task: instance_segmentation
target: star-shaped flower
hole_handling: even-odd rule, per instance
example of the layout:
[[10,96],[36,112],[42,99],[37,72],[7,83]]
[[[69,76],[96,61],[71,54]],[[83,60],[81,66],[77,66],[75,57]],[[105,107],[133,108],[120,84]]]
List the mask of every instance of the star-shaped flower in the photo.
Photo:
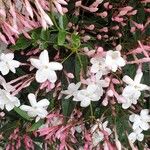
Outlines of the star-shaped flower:
[[46,81],[47,80],[48,80],[52,83],[55,83],[57,79],[57,76],[55,72],[57,70],[62,70],[63,67],[61,63],[55,62],[49,62],[49,59],[48,52],[49,51],[45,50],[42,52],[41,53],[39,57],[39,59],[31,58],[30,61],[33,66],[38,69],[36,73],[36,77],[35,77],[37,82],[42,83]]
[[20,65],[20,62],[12,59],[14,59],[14,54],[12,53],[4,54],[3,52],[0,56],[0,70],[2,74],[2,75],[6,75],[10,72],[8,71],[13,71],[11,72],[16,73],[16,67],[17,69]]
[[15,106],[18,107],[20,106],[20,102],[18,98],[12,95],[7,91],[2,89],[0,89],[0,107],[3,111],[4,107],[5,107],[7,111],[11,111]]
[[130,115],[129,119],[132,123],[133,121],[133,127],[131,127],[135,130],[137,128],[141,128],[143,130],[148,130],[150,127],[148,123],[150,122],[150,118],[149,111],[148,109],[143,109],[142,111],[141,109],[140,115],[134,114]]
[[122,80],[128,85],[124,88],[122,95],[125,99],[127,101],[123,103],[122,106],[125,109],[129,108],[132,104],[136,104],[137,102],[137,101],[141,95],[141,91],[148,90],[150,90],[150,87],[144,84],[142,84],[140,83],[142,78],[143,74],[141,70],[138,70],[136,75],[133,81],[129,76],[125,75]]
[[65,99],[69,99],[71,97],[76,95],[78,91],[79,87],[80,89],[81,84],[79,81],[77,84],[71,83],[69,84],[68,89],[61,92],[62,93],[68,96],[65,97]]
[[81,101],[80,105],[82,106],[80,107],[86,107],[90,105],[91,101],[98,101],[102,95],[103,93],[103,89],[98,86],[95,84],[89,84],[86,89],[81,90],[80,89],[74,97],[73,100],[76,101]]
[[40,118],[44,118],[46,117],[48,113],[46,109],[47,109],[47,108],[50,103],[47,99],[43,99],[37,102],[36,98],[34,94],[30,93],[29,95],[28,93],[28,98],[31,105],[32,106],[24,105],[20,106],[20,110],[21,108],[22,110],[27,112],[30,117],[36,117],[36,123]]
[[142,129],[138,128],[137,129],[130,133],[128,137],[131,142],[134,143],[136,140],[141,141],[144,139],[144,134],[142,133]]
[[125,66],[126,62],[125,64],[125,60],[121,57],[121,55],[119,51],[116,51],[110,50],[106,52],[106,57],[105,62],[108,68],[114,72],[116,72],[119,67],[121,67]]

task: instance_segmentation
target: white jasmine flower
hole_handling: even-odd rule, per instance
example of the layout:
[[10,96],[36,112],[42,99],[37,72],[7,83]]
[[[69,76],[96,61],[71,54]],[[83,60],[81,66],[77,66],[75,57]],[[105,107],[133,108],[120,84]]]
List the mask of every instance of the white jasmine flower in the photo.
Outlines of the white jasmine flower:
[[130,115],[129,119],[132,123],[133,121],[133,126],[132,127],[134,130],[138,128],[141,128],[143,130],[148,130],[150,127],[148,123],[150,122],[150,118],[149,111],[148,109],[145,109],[141,110],[141,111],[140,115],[134,114]]
[[95,131],[92,135],[92,142],[94,147],[100,143],[104,138],[104,134],[103,133],[99,131]]
[[113,132],[106,126],[108,125],[108,121],[105,121],[103,124],[98,118],[97,121],[95,125],[91,128],[92,138],[92,142],[94,146],[95,146],[104,139],[104,133],[102,131],[108,132],[106,133],[109,135]]
[[150,90],[150,87],[144,84],[142,84],[140,83],[143,75],[143,72],[140,70],[138,70],[136,75],[135,76],[134,80],[132,80],[129,76],[125,75],[122,80],[127,84],[133,87],[139,91],[148,90]]
[[7,111],[11,111],[15,106],[18,107],[20,106],[20,102],[18,98],[12,95],[7,91],[2,89],[0,89],[0,107],[3,111],[4,107],[5,107]]
[[14,90],[16,89],[11,85],[8,83],[6,83],[6,81],[1,75],[0,77],[0,85],[2,85],[5,90],[9,92],[10,92]]
[[123,81],[127,84],[129,85],[125,87],[123,91],[122,96],[125,98],[126,102],[122,104],[122,107],[125,109],[129,108],[132,104],[136,104],[137,102],[137,101],[141,95],[141,91],[145,90],[149,90],[150,89],[149,86],[145,85],[146,84],[141,84],[140,82],[143,75],[143,73],[142,72],[138,70],[136,75],[133,81],[129,76],[125,75],[123,78]]
[[17,69],[20,65],[20,62],[12,59],[14,59],[14,54],[12,53],[4,54],[3,52],[0,56],[0,70],[2,74],[2,75],[6,75],[10,72],[8,71],[13,71],[11,72],[16,73],[16,67]]
[[50,102],[46,99],[43,99],[37,102],[36,98],[34,94],[30,93],[29,95],[28,93],[28,98],[31,105],[32,106],[24,105],[23,105],[19,108],[22,109],[24,111],[26,111],[30,117],[36,117],[36,123],[40,118],[44,118],[46,117],[48,113],[47,110],[46,110]]
[[48,52],[49,51],[45,50],[42,52],[41,53],[39,57],[39,59],[30,58],[32,59],[30,59],[31,63],[34,67],[38,69],[36,73],[36,77],[35,77],[37,82],[42,83],[46,81],[47,80],[48,80],[52,83],[55,83],[57,79],[57,76],[55,72],[57,70],[62,70],[63,67],[61,63],[55,62],[49,62],[49,59]]
[[99,73],[102,75],[100,76],[105,75],[109,73],[109,70],[106,64],[105,63],[105,58],[98,57],[94,57],[93,59],[92,57],[90,61],[92,65],[91,68],[91,70],[89,70],[93,73],[98,73],[99,71]]
[[138,100],[141,94],[142,93],[133,87],[131,86],[126,86],[123,90],[122,96],[125,98],[125,102],[122,103],[122,108],[127,109],[128,108],[133,104],[137,104],[137,100]]
[[138,128],[135,130],[131,133],[130,133],[128,137],[131,142],[134,143],[136,140],[141,141],[144,139],[144,134],[140,132],[142,132],[142,129]]
[[76,101],[81,101],[80,106],[82,107],[86,107],[90,105],[91,101],[98,101],[102,95],[103,93],[103,91],[101,87],[100,89],[97,85],[93,84],[89,84],[86,89],[81,90],[80,89],[74,97],[73,100]]
[[125,64],[125,60],[121,57],[121,55],[119,51],[116,51],[110,50],[106,52],[106,58],[105,62],[108,68],[114,72],[116,72],[119,67],[121,67],[125,66],[126,62]]
[[65,99],[69,99],[71,97],[76,95],[78,91],[79,87],[80,89],[81,84],[79,81],[77,84],[71,83],[69,84],[68,89],[61,92],[62,93],[68,96],[65,97]]

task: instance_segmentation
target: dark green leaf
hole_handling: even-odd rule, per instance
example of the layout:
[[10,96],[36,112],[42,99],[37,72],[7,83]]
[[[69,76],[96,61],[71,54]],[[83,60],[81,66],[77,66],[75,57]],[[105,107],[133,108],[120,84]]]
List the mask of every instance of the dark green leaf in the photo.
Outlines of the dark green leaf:
[[15,106],[14,111],[24,118],[25,119],[29,121],[31,121],[31,119],[27,114],[27,113],[20,109],[21,108],[16,107]]
[[32,43],[32,41],[31,40],[24,37],[25,36],[19,36],[21,37],[17,40],[16,44],[11,46],[10,49],[17,50],[23,50],[29,47]]
[[29,132],[37,130],[43,123],[43,120],[39,120],[39,121],[33,124],[28,130]]
[[66,31],[64,30],[60,30],[58,34],[58,45],[62,46],[64,44],[66,36]]

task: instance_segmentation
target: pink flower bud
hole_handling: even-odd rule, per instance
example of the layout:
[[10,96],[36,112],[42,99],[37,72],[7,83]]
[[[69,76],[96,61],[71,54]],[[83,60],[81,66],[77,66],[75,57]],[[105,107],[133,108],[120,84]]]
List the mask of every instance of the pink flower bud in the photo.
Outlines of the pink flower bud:
[[75,4],[76,7],[80,7],[82,2],[81,1],[77,1]]
[[102,37],[99,33],[97,36],[98,40],[101,40],[102,38]]
[[116,49],[117,51],[121,51],[122,47],[120,43],[119,45],[116,46]]
[[112,96],[114,95],[112,90],[111,89],[107,91],[107,95],[110,97],[114,97]]

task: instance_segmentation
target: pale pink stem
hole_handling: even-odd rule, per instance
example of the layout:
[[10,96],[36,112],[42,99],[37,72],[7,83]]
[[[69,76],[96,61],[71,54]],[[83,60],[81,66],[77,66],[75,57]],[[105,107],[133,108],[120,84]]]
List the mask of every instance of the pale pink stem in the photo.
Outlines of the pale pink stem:
[[138,42],[139,45],[143,51],[143,53],[148,59],[149,57],[149,55],[148,54],[143,47],[142,43],[139,41]]
[[144,59],[139,59],[134,61],[130,61],[126,63],[128,64],[136,64],[143,63],[150,62],[150,58],[142,58]]
[[21,66],[32,66],[30,64],[26,63],[21,63]]
[[33,80],[34,80],[34,77],[33,77],[29,79],[22,84],[17,90],[12,93],[12,95],[16,95],[28,84]]
[[9,83],[8,81],[8,84],[12,84],[27,77],[30,75],[28,74],[26,75],[24,75],[15,79],[10,81]]

